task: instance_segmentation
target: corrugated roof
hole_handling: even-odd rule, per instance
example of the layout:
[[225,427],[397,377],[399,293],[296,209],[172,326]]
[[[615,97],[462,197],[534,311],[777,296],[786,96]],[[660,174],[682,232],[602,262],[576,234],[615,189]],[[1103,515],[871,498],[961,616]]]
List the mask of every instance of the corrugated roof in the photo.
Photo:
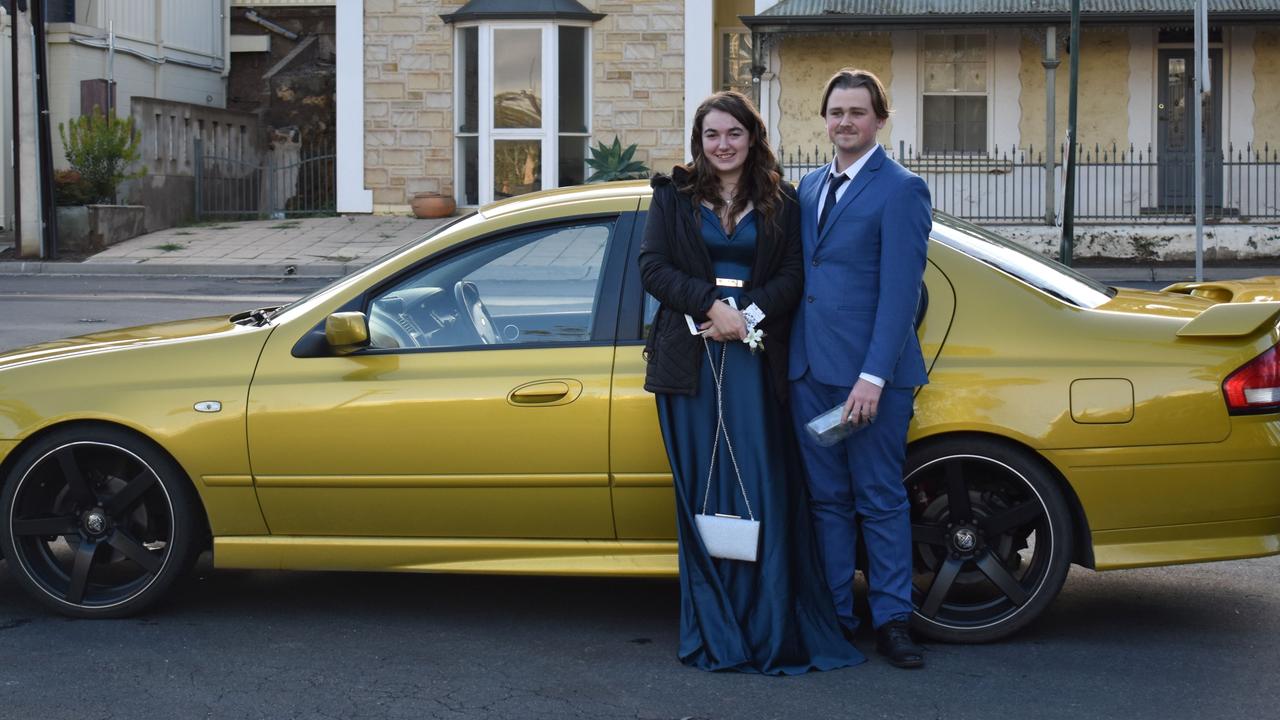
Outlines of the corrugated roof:
[[[1071,0],[783,0],[757,17],[778,18],[837,14],[910,16],[923,15],[981,15],[1053,13],[1070,13]],[[1081,0],[1081,14],[1121,13],[1126,14],[1186,14],[1189,18],[1193,12],[1191,0]],[[1209,0],[1209,13],[1280,13],[1280,0]]]

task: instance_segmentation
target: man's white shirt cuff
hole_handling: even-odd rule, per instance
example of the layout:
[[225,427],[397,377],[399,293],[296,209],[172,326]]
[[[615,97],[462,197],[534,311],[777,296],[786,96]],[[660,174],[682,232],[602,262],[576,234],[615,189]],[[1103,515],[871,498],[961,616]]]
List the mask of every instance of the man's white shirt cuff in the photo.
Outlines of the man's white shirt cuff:
[[867,381],[881,388],[883,388],[885,384],[885,380],[877,376],[867,373],[860,373],[859,378]]

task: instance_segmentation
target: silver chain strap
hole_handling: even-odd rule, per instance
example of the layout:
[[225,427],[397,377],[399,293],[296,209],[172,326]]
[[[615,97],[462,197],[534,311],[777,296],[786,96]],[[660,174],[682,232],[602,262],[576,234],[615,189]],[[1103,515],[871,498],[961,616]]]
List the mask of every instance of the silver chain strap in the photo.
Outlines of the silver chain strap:
[[722,387],[725,370],[725,359],[728,353],[727,344],[721,343],[722,349],[719,367],[717,371],[707,338],[703,336],[704,348],[706,352],[714,381],[717,407],[717,424],[701,515],[706,515],[720,438],[722,434],[750,519],[755,520],[741,476],[724,418],[722,395],[723,391]]

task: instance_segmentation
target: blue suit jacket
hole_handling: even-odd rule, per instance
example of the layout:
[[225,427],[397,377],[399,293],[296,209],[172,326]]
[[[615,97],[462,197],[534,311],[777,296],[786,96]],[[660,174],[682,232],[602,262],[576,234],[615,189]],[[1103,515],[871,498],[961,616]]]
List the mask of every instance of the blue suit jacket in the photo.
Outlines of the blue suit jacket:
[[887,387],[911,387],[928,383],[928,379],[914,325],[932,220],[930,194],[924,181],[885,155],[878,145],[831,212],[821,237],[817,234],[818,206],[831,164],[805,175],[799,187],[806,289],[792,328],[789,378],[796,381],[809,369],[820,383],[851,388],[862,372],[885,378]]

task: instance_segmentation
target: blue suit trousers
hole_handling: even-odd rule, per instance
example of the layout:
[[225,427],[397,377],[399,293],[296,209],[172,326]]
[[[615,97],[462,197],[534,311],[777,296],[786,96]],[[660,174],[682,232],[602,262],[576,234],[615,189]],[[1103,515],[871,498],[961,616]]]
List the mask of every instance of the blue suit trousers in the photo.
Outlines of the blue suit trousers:
[[873,625],[877,628],[894,619],[908,619],[913,609],[911,599],[912,576],[911,537],[909,504],[902,478],[907,428],[913,414],[913,387],[885,387],[881,395],[875,421],[833,447],[822,447],[810,438],[803,427],[811,418],[845,402],[852,388],[828,385],[815,380],[812,372],[792,382],[791,406],[810,492],[810,504],[823,566],[840,623],[852,631],[859,625],[853,611],[853,587],[859,518],[868,560],[866,571]]

